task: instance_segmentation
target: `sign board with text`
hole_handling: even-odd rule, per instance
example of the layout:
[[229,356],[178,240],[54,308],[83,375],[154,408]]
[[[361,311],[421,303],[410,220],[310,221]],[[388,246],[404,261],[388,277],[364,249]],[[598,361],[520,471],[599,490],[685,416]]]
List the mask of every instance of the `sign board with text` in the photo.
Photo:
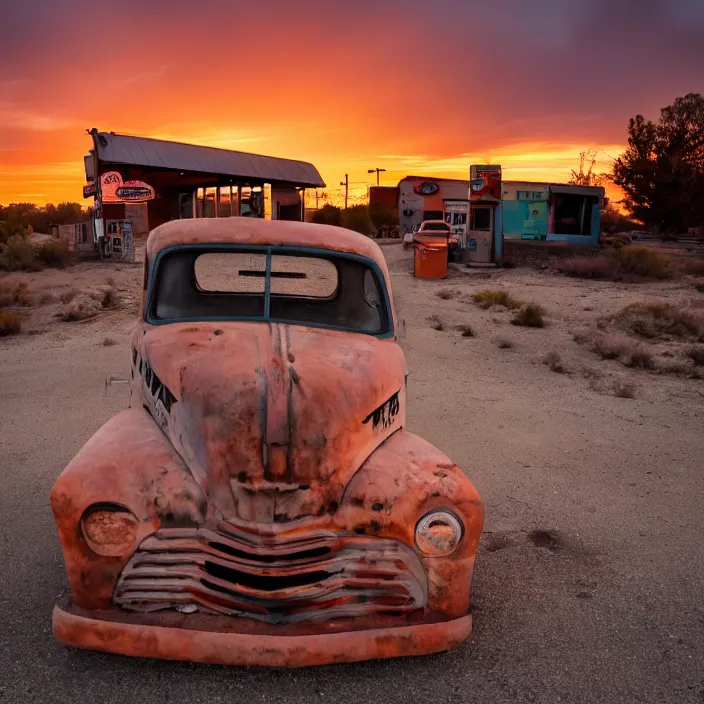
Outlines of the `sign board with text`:
[[101,199],[103,203],[139,203],[148,201],[155,198],[155,192],[153,187],[142,181],[132,180],[124,181],[120,173],[115,171],[102,174],[101,179]]
[[480,201],[499,202],[501,199],[501,188],[502,174],[500,165],[472,165],[470,168],[470,177],[469,198],[471,202]]

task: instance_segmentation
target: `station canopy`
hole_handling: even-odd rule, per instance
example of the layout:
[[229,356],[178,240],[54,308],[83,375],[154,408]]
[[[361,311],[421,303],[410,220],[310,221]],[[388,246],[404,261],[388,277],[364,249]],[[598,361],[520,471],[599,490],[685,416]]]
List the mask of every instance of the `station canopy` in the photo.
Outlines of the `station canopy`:
[[307,162],[169,141],[101,132],[94,141],[103,172],[108,165],[129,167],[147,172],[178,172],[192,182],[216,177],[218,181],[232,180],[237,182],[283,184],[306,188],[324,187],[325,184],[316,168]]

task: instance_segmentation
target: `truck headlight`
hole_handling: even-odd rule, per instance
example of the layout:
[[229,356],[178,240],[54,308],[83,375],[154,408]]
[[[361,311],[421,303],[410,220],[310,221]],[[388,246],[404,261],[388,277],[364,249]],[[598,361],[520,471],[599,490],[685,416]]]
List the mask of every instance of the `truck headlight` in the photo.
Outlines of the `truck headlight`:
[[96,553],[103,556],[121,556],[127,554],[135,543],[139,521],[133,514],[123,507],[113,504],[97,504],[88,508],[82,517],[81,526],[84,537],[90,548]]
[[448,555],[456,549],[462,539],[463,529],[461,521],[451,512],[447,510],[435,510],[423,516],[417,524],[415,538],[418,549],[425,555],[431,557]]

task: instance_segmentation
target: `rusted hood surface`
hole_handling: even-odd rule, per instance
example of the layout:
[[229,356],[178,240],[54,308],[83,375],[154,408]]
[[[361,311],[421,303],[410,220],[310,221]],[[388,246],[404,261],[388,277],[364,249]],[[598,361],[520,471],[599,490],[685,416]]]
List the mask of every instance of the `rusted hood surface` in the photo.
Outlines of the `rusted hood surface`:
[[209,499],[209,512],[213,517],[230,516],[262,522],[274,522],[336,511],[343,489],[358,467],[385,438],[405,424],[405,362],[401,349],[395,343],[366,336],[287,325],[224,322],[157,326],[136,334],[135,390],[185,460]]

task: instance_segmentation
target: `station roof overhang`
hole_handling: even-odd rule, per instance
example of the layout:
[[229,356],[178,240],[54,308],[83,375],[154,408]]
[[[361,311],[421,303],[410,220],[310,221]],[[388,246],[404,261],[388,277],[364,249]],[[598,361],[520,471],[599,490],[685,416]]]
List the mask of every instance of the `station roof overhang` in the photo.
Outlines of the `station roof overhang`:
[[163,185],[174,183],[176,176],[180,185],[204,185],[210,183],[238,183],[261,184],[266,183],[311,188],[324,187],[325,183],[316,168],[307,162],[162,140],[116,134],[111,132],[91,132],[102,172],[114,168],[126,167],[131,170],[159,175]]

